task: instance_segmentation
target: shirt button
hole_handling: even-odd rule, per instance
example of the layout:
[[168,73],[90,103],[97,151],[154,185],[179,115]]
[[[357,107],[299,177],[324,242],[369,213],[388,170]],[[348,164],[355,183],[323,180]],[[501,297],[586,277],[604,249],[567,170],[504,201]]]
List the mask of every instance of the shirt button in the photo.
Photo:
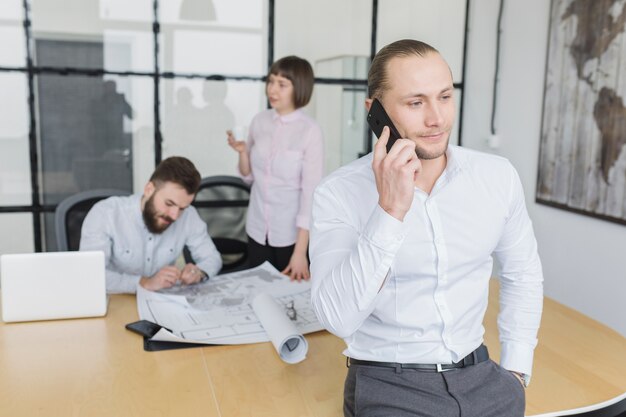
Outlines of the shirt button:
[[150,258],[147,258],[147,261],[150,261]]

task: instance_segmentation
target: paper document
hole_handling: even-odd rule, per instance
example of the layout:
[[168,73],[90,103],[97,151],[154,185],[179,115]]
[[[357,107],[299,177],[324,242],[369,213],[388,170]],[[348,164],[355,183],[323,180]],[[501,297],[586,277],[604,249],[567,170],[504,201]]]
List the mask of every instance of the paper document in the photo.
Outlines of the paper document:
[[285,313],[283,307],[276,302],[271,296],[265,293],[261,293],[254,298],[252,305],[253,309],[279,355],[286,363],[297,363],[305,359],[308,348],[308,344],[304,337]]
[[[310,306],[310,282],[292,282],[267,262],[255,268],[217,276],[204,283],[187,286],[177,285],[169,289],[153,292],[137,286],[137,305],[140,318],[151,321],[171,330],[162,329],[150,340],[212,344],[240,344],[272,341],[282,359],[289,363],[295,363],[304,359],[308,345],[302,334],[323,330]],[[263,295],[253,303],[259,294]]]

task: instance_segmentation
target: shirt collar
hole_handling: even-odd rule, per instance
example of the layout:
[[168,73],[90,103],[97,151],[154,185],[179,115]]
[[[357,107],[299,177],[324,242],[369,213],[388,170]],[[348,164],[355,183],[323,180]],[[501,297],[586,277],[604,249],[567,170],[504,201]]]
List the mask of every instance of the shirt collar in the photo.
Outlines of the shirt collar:
[[457,175],[458,173],[462,171],[465,166],[465,162],[462,155],[459,151],[457,145],[448,145],[446,152],[447,161],[445,170],[446,176],[450,179]]
[[455,145],[448,145],[446,152],[446,166],[444,170],[437,180],[430,194],[432,196],[438,192],[443,187],[451,182],[458,174],[462,172],[465,166],[465,162],[463,155]]
[[303,117],[304,113],[300,109],[296,109],[296,110],[290,113],[285,115],[281,115],[276,112],[276,110],[272,109],[272,119],[275,121],[280,121],[283,123],[289,123],[297,120]]

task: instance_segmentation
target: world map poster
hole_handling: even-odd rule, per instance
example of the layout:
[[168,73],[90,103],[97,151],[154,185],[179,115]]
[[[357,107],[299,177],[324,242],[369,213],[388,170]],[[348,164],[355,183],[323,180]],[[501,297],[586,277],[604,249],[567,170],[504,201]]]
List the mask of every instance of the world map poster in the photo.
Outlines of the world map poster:
[[620,223],[626,223],[626,0],[552,0],[543,111],[540,152],[536,198],[537,202]]

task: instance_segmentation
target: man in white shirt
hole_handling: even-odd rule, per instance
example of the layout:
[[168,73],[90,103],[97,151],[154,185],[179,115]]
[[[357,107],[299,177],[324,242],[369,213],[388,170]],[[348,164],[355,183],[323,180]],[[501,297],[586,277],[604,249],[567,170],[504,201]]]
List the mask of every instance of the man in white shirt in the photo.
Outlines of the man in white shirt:
[[[323,180],[314,195],[311,235],[312,304],[323,326],[346,341],[349,368],[344,391],[344,415],[349,416],[439,416],[523,417],[526,385],[529,381],[543,301],[543,276],[531,222],[527,214],[522,187],[516,171],[506,159],[447,144],[455,116],[453,80],[448,65],[434,48],[416,40],[401,40],[384,47],[375,57],[369,70],[367,109],[375,98],[381,102],[401,136],[387,153],[389,130],[386,126],[372,153],[340,169]],[[501,347],[500,365],[490,361],[483,340],[483,319],[487,304],[493,254],[500,264],[500,312],[498,318]]]
[[[221,257],[207,232],[206,224],[199,216],[195,208],[190,206],[199,188],[201,179],[195,167],[188,159],[181,157],[169,157],[159,164],[144,189],[143,193],[125,197],[112,197],[95,204],[86,217],[81,230],[80,250],[101,250],[105,252],[107,293],[135,293],[138,284],[151,291],[172,287],[175,283],[192,284],[217,274],[222,265]],[[187,263],[181,271],[174,265],[184,246],[188,247],[195,264]]]

